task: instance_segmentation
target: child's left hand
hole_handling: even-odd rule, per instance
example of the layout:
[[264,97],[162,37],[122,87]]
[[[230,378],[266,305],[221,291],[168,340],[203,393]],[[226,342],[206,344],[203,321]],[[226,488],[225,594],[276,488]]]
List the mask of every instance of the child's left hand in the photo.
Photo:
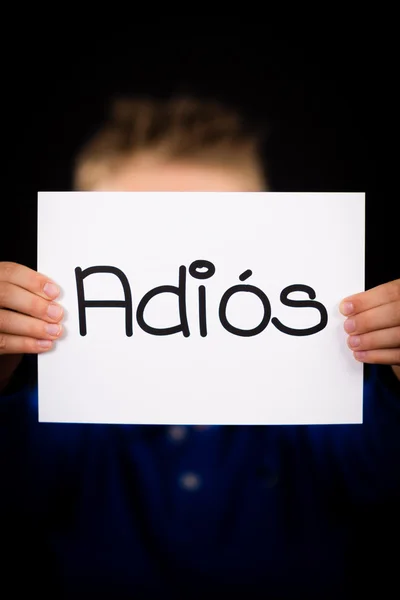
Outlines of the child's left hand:
[[340,310],[342,314],[348,317],[344,324],[345,331],[349,334],[348,345],[357,360],[367,363],[391,365],[396,375],[400,380],[400,278],[364,292],[353,295],[343,299],[340,305]]

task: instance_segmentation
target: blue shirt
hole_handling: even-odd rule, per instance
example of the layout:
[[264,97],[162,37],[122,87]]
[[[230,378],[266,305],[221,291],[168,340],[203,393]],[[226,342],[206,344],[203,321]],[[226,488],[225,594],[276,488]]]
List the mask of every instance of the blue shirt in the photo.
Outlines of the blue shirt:
[[[2,397],[0,405],[0,449],[1,487],[0,494],[2,577],[10,578],[15,596],[27,586],[32,594],[36,589],[42,598],[88,599],[163,598],[213,598],[221,595],[233,598],[344,598],[352,595],[351,582],[358,567],[357,528],[361,515],[374,515],[379,508],[400,497],[400,385],[389,367],[371,367],[364,389],[364,421],[363,425],[311,426],[225,426],[206,428],[185,427],[49,424],[37,422],[37,389],[31,386]],[[368,533],[370,522],[363,523]]]

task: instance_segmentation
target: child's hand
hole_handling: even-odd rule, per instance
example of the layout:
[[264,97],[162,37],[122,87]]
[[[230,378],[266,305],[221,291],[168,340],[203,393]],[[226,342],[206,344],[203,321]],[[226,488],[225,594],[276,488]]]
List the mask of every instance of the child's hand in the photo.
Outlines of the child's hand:
[[347,297],[341,302],[340,307],[341,313],[348,317],[344,324],[345,331],[349,334],[348,342],[349,348],[353,351],[355,359],[367,363],[392,365],[395,373],[400,379],[400,279],[398,279],[376,287],[370,290]]
[[63,313],[62,306],[52,301],[59,296],[59,289],[53,282],[43,275],[19,264],[7,262],[0,262],[0,355],[32,353],[40,353],[51,348],[55,340],[60,336],[62,328],[60,322]]

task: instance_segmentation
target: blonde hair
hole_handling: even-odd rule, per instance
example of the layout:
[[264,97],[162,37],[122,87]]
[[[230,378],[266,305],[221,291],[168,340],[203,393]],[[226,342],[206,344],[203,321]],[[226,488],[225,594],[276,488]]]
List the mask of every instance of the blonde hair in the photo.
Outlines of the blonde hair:
[[114,102],[108,120],[98,132],[83,148],[76,158],[74,174],[74,188],[82,190],[90,190],[104,173],[109,173],[118,168],[122,161],[143,153],[150,152],[163,160],[199,161],[207,163],[240,166],[250,165],[261,173],[261,177],[265,180],[265,170],[262,164],[260,152],[262,136],[252,131],[238,112],[214,101],[180,97],[164,101],[147,98],[121,99]]

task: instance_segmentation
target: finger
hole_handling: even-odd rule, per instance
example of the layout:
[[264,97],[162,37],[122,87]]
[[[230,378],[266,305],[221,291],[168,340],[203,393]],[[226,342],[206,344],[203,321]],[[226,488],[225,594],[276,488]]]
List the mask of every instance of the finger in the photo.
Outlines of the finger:
[[10,262],[0,262],[0,281],[5,281],[25,289],[44,298],[53,299],[53,300],[59,295],[60,291],[59,287],[52,281],[44,275],[37,272],[23,265]]
[[0,307],[12,310],[51,322],[57,322],[61,319],[63,312],[62,307],[56,303],[48,301],[22,288],[8,282],[0,281]]
[[400,323],[400,300],[389,304],[385,304],[350,317],[344,322],[344,328],[347,333],[354,335],[365,333],[398,326]]
[[59,337],[63,327],[58,323],[48,323],[38,319],[12,311],[0,309],[0,332],[20,336],[27,336],[31,338],[42,339],[54,339]]
[[400,349],[386,349],[366,351],[357,351],[353,353],[356,360],[366,363],[375,364],[400,365]]
[[343,299],[340,305],[340,311],[346,316],[360,313],[378,306],[400,300],[400,279],[399,279],[380,285],[367,291],[356,294]]
[[372,332],[357,336],[351,336],[347,339],[349,347],[353,350],[370,350],[381,349],[400,348],[400,327],[392,327],[394,328],[385,329]]
[[7,354],[36,354],[44,352],[52,348],[53,344],[53,340],[38,340],[27,337],[4,334],[0,334],[0,355]]

